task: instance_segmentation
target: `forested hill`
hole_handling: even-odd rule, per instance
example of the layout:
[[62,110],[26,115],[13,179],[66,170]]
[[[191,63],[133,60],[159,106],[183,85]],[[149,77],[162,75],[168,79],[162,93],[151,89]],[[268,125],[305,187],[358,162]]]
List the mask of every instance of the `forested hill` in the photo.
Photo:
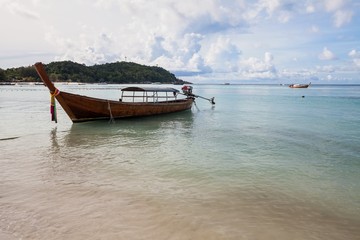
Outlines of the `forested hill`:
[[[64,61],[60,62],[53,62],[45,65],[45,68],[50,79],[55,82],[59,81],[64,82],[100,83],[155,83],[153,82],[159,83],[182,84],[186,82],[176,78],[175,75],[160,67],[142,65],[130,62],[122,62],[108,63],[99,65],[89,66],[69,61]],[[40,80],[33,66],[26,67],[12,68],[4,70],[0,69],[0,82],[15,82],[19,81],[34,82],[39,82]]]

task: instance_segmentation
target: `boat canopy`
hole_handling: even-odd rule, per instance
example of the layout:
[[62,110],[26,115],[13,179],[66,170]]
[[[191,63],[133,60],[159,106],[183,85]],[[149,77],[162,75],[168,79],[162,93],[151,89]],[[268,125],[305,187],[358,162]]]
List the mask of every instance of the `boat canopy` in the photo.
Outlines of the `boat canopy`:
[[168,88],[150,87],[127,87],[120,90],[124,92],[124,91],[141,92],[170,92],[177,93],[180,91],[174,88],[166,87]]
[[162,100],[165,101],[172,101],[177,99],[177,96],[179,92],[177,89],[168,87],[154,87],[150,86],[142,87],[138,87],[132,86],[134,87],[128,87],[121,89],[121,101],[126,102],[158,102]]

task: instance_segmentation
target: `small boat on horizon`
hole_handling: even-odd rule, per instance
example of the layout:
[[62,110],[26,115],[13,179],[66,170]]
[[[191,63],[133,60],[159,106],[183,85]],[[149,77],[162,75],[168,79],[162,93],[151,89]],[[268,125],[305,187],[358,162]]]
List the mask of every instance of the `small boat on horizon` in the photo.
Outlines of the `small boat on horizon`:
[[290,84],[289,87],[292,88],[307,88],[311,85],[311,81],[309,84]]
[[[183,86],[183,94],[174,88],[144,87],[131,87],[123,88],[121,97],[119,101],[95,98],[61,91],[55,87],[49,78],[42,63],[38,62],[34,66],[41,79],[50,91],[51,97],[51,106],[52,120],[57,122],[56,116],[55,99],[58,101],[73,123],[106,119],[114,119],[130,117],[139,117],[184,111],[192,108],[195,98],[199,97],[210,101],[214,104],[213,98],[209,99],[193,94],[191,86],[186,86],[186,92]],[[182,98],[178,98],[179,94],[185,96]]]

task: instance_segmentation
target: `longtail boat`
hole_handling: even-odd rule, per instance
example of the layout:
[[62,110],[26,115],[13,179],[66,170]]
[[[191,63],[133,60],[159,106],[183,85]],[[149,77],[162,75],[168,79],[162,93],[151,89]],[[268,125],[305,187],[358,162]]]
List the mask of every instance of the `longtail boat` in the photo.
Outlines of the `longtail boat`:
[[[51,103],[52,120],[57,121],[56,116],[55,99],[58,101],[73,123],[89,121],[105,119],[113,119],[129,117],[138,117],[155,115],[190,110],[194,102],[195,97],[201,97],[196,95],[192,94],[192,87],[188,86],[181,94],[178,89],[170,88],[142,87],[128,87],[122,89],[122,96],[118,101],[95,98],[61,91],[55,87],[49,78],[42,63],[39,62],[34,65],[39,76],[50,91],[52,100]],[[179,93],[186,97],[178,98]],[[206,99],[210,101],[214,104],[213,99]]]
[[289,87],[292,88],[307,88],[311,85],[311,81],[309,84],[290,84]]

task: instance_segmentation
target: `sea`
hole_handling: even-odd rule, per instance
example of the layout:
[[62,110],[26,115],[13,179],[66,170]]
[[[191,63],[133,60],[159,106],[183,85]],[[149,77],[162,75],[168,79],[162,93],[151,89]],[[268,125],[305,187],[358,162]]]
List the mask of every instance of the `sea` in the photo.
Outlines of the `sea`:
[[[184,112],[150,117],[78,123],[73,124],[61,107],[57,104],[58,123],[52,122],[49,111],[50,95],[46,86],[30,85],[0,86],[0,240],[21,239],[68,239],[181,240],[190,239],[269,240],[299,240],[332,239],[345,240],[360,239],[360,85],[312,85],[306,89],[294,89],[279,85],[219,85],[193,84],[193,93],[206,98],[215,97],[215,105],[204,99],[198,98],[192,109]],[[126,85],[76,85],[56,84],[59,90],[115,100],[120,98],[120,90]],[[176,88],[181,86],[169,85]]]

